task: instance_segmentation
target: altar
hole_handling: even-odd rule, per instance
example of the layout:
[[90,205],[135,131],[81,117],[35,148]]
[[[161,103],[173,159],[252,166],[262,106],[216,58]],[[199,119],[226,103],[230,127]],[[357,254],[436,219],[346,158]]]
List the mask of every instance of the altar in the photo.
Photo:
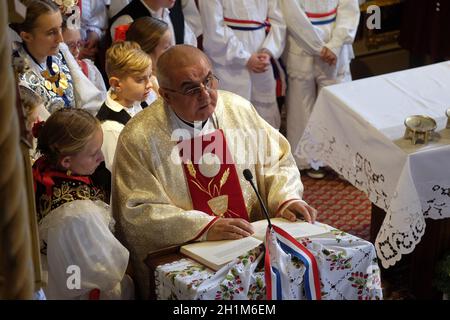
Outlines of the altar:
[[[446,127],[447,120],[446,111],[450,106],[450,61],[423,67],[350,82],[324,88],[319,95],[307,127],[300,143],[295,149],[295,153],[305,156],[313,167],[328,165],[359,189],[365,192],[373,204],[385,211],[386,215],[376,235],[375,244],[377,255],[383,267],[388,268],[400,261],[403,255],[412,253],[425,235],[427,228],[427,220],[442,220],[442,229],[434,235],[442,234],[439,241],[434,239],[426,250],[434,250],[439,242],[439,250],[433,258],[437,260],[439,254],[450,248],[449,224],[450,212],[450,129]],[[438,125],[428,144],[413,144],[411,140],[405,138],[405,118],[415,115],[421,115],[433,118]]]
[[[266,289],[264,273],[264,263],[257,263],[264,253],[263,245],[260,245],[216,272],[191,259],[186,258],[179,254],[179,247],[175,247],[158,252],[150,254],[146,260],[150,275],[150,284],[151,299],[172,300],[266,300]],[[320,276],[320,295],[322,300],[377,300],[382,299],[381,279],[374,246],[369,242],[331,227],[329,233],[303,238],[299,241],[313,254],[316,259]],[[304,280],[300,279],[298,286],[304,286]],[[296,261],[298,268],[302,267],[301,262]]]

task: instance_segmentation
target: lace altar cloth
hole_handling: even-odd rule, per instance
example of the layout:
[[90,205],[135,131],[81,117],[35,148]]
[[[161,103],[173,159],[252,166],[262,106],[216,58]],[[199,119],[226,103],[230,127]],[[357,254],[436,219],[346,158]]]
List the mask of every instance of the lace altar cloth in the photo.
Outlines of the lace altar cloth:
[[[384,267],[388,268],[400,260],[402,255],[412,252],[421,239],[426,229],[425,218],[441,219],[450,217],[450,171],[448,166],[450,155],[450,129],[445,129],[447,119],[445,112],[450,106],[450,61],[428,66],[360,80],[324,88],[319,95],[307,127],[301,141],[294,149],[294,153],[307,159],[312,167],[327,165],[343,176],[353,185],[366,193],[372,202],[387,213],[375,242],[378,257]],[[436,133],[427,145],[420,144],[412,145],[411,141],[403,138],[405,130],[404,119],[412,115],[425,115],[434,118],[437,123]]]

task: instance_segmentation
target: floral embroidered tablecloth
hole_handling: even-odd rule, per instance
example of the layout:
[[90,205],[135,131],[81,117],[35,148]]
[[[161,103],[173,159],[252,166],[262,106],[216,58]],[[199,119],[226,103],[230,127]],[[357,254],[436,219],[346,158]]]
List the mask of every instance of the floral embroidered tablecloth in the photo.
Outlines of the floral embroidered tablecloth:
[[[157,298],[165,300],[171,299],[186,300],[197,299],[214,300],[266,300],[263,259],[262,258],[264,247],[261,245],[215,272],[190,259],[183,259],[170,263],[158,266],[155,272],[155,285]],[[371,243],[331,227],[331,232],[316,236],[299,240],[301,244],[313,253],[316,259],[320,275],[321,297],[326,300],[359,300],[382,299],[380,272],[374,247]],[[300,261],[293,258],[293,263],[299,268],[304,267]],[[303,286],[304,282],[300,280],[299,286]]]
[[[450,217],[450,172],[447,165],[450,154],[450,128],[446,128],[447,117],[446,110],[449,106],[450,96],[450,61],[428,66],[327,87],[321,90],[303,137],[298,146],[294,147],[294,154],[306,160],[314,167],[328,165],[359,189],[365,192],[373,203],[386,211],[386,216],[375,241],[378,257],[383,267],[388,268],[400,260],[402,256],[412,252],[420,241],[425,231],[425,218],[441,219]],[[405,129],[404,122],[407,117],[414,115],[424,115],[434,118],[437,124],[436,133],[431,135],[428,144],[412,144],[411,139],[404,139]]]

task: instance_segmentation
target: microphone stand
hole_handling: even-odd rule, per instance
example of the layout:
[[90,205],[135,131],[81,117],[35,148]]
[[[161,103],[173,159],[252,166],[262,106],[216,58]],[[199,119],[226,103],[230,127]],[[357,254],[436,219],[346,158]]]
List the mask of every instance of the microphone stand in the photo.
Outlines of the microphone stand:
[[267,219],[269,228],[272,229],[272,225],[269,216],[268,211],[260,195],[253,182],[253,176],[250,170],[249,169],[245,169],[243,172],[243,174],[245,178],[251,185],[253,189],[256,194],[264,213],[266,218]]

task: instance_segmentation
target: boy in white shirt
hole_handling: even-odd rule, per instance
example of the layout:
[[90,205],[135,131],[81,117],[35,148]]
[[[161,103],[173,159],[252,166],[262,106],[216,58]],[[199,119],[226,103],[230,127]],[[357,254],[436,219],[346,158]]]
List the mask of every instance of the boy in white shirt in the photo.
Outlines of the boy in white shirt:
[[[294,157],[300,169],[307,169],[309,165],[296,149],[305,129],[320,89],[326,86],[351,80],[349,63],[354,56],[352,46],[359,22],[360,12],[358,0],[280,0],[288,31],[286,47],[283,57],[287,68],[288,80],[288,85],[286,97],[287,123],[287,138],[291,145]],[[313,178],[320,178],[324,177],[324,172],[311,169],[306,173]]]
[[235,93],[251,101],[260,115],[277,130],[280,126],[280,116],[276,98],[276,84],[270,58],[278,59],[283,51],[285,43],[286,28],[278,0],[209,0],[198,2],[203,26],[203,45],[205,53],[209,56],[213,63],[214,72],[220,80],[219,88]]
[[[110,88],[107,94],[106,100],[98,112],[96,116],[100,120],[103,131],[103,141],[102,150],[105,160],[105,167],[109,172],[104,173],[98,179],[102,180],[103,187],[110,188],[110,181],[114,156],[119,135],[127,122],[137,113],[142,110],[140,103],[145,100],[152,90],[152,62],[150,56],[141,50],[140,46],[134,42],[125,41],[113,44],[106,52],[106,71],[109,80]],[[101,167],[98,171],[105,171]]]

